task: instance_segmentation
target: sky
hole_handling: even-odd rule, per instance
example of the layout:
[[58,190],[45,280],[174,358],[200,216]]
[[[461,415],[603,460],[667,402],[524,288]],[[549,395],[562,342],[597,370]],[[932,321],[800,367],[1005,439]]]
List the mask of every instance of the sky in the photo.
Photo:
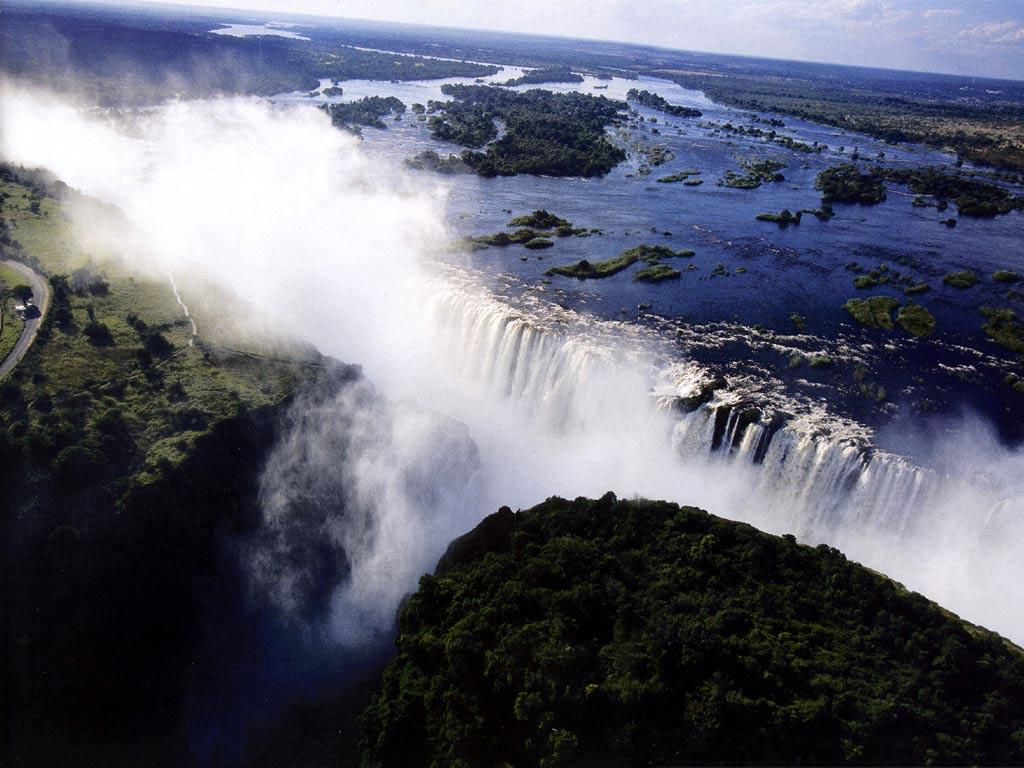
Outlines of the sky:
[[540,33],[650,44],[673,48],[972,75],[984,75],[1024,80],[1024,0],[512,0],[503,3],[481,0],[308,0],[164,0],[173,4],[246,9],[532,33]]

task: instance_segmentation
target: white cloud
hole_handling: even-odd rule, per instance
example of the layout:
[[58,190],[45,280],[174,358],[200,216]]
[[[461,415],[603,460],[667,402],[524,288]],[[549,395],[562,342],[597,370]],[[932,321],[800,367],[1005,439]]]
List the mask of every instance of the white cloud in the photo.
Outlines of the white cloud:
[[962,15],[962,9],[944,8],[934,8],[923,11],[922,16],[926,19],[931,19],[952,17],[956,17]]
[[959,34],[959,38],[979,41],[985,43],[999,44],[1003,45],[1007,44],[1011,45],[1024,43],[1024,23],[1010,20],[1003,22],[985,22],[962,30]]
[[766,2],[743,6],[738,9],[736,15],[739,20],[775,23],[783,23],[787,21],[796,21],[831,24],[846,22],[861,25],[890,24],[912,17],[912,12],[906,9],[899,9],[886,0],[813,0],[809,3],[798,0],[772,0]]

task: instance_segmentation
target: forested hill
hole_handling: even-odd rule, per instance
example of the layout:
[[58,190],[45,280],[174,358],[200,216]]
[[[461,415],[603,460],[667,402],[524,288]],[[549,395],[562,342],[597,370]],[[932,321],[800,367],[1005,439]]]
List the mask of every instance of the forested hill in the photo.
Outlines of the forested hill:
[[685,507],[662,502],[618,501],[610,494],[598,501],[553,499],[519,514],[504,508],[451,546],[433,576],[425,576],[401,612],[397,655],[385,673],[382,691],[366,713],[366,766],[553,766],[557,765],[802,764],[1020,764],[1024,758],[1024,653],[995,634],[972,626],[828,547],[811,548]]

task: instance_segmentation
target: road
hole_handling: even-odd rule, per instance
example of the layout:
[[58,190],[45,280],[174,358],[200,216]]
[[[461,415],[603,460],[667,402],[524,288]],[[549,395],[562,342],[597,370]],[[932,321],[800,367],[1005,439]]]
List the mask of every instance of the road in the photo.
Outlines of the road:
[[26,321],[21,335],[14,347],[0,365],[0,381],[19,363],[31,346],[49,307],[50,297],[50,290],[47,280],[22,263],[11,260],[3,260],[5,265],[15,270],[25,277],[25,282],[33,289],[33,302],[40,308],[40,316],[36,318]]

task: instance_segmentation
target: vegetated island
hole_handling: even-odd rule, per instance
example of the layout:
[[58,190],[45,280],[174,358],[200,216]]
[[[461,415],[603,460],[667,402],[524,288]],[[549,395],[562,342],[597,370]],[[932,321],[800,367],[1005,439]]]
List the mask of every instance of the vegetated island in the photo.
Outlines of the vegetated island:
[[[683,182],[684,183],[691,182],[692,178],[701,174],[701,170],[692,168],[681,170],[669,175],[656,179],[657,183],[667,184]],[[700,179],[695,179],[696,182],[702,183]]]
[[429,171],[446,175],[473,172],[459,155],[449,154],[442,156],[434,150],[427,149],[403,160],[405,166],[416,170]]
[[[940,211],[946,210],[949,201],[955,202],[959,215],[978,218],[987,218],[1008,213],[1014,210],[1024,210],[1024,196],[1015,195],[1004,187],[964,176],[951,174],[935,168],[890,168],[876,167],[863,171],[853,164],[843,164],[823,170],[816,178],[816,188],[822,192],[822,201],[828,203],[858,203],[866,205],[878,204],[886,199],[884,181],[905,185],[916,194],[935,198],[934,206]],[[922,197],[913,202],[918,207],[932,205]]]
[[766,130],[753,126],[734,125],[731,121],[719,125],[720,130],[735,135],[762,139],[766,142],[773,143],[793,151],[805,153],[823,152],[826,147],[816,142],[809,144],[796,140],[791,137],[778,133],[774,128]]
[[935,317],[924,307],[912,303],[901,307],[898,299],[889,296],[879,295],[864,299],[849,299],[843,308],[859,323],[870,328],[886,330],[894,329],[892,312],[899,308],[896,319],[897,324],[906,332],[916,337],[930,336],[935,331],[937,324]]
[[499,232],[494,234],[469,237],[469,245],[474,248],[493,246],[502,247],[518,243],[530,249],[543,249],[553,246],[552,235],[559,237],[587,237],[601,231],[573,226],[572,222],[551,213],[544,209],[538,209],[529,214],[521,215],[510,220],[508,224],[509,228],[517,228],[512,232]]
[[573,264],[552,267],[545,272],[549,275],[557,275],[582,279],[598,279],[612,276],[626,269],[639,261],[644,261],[649,268],[638,272],[636,279],[649,282],[658,282],[662,280],[678,277],[678,274],[671,274],[664,269],[657,270],[653,268],[660,266],[663,259],[674,258],[688,258],[694,256],[694,251],[688,249],[674,250],[661,245],[649,245],[643,244],[628,249],[612,259],[592,263],[585,259]]
[[522,76],[505,81],[504,86],[509,87],[532,84],[557,83],[580,83],[585,80],[581,75],[574,72],[567,66],[552,66],[527,71]]
[[779,171],[786,167],[784,163],[769,159],[763,160],[749,160],[743,164],[743,173],[728,170],[719,182],[720,186],[743,189],[756,189],[766,182],[780,182],[785,180],[785,176]]
[[671,104],[658,94],[645,90],[639,90],[632,87],[627,93],[627,101],[632,101],[652,109],[677,117],[700,117],[704,114],[700,110]]
[[1007,308],[980,307],[980,313],[989,321],[983,325],[984,332],[993,340],[1008,350],[1024,355],[1024,325],[1014,310]]
[[778,224],[782,228],[792,225],[799,225],[804,214],[809,214],[814,216],[821,221],[827,221],[831,219],[836,215],[831,205],[827,203],[823,203],[818,209],[804,209],[793,212],[788,209],[784,209],[777,213],[762,213],[755,216],[756,220]]
[[353,102],[324,104],[319,107],[330,115],[332,124],[337,127],[359,134],[361,125],[383,130],[388,127],[381,118],[390,115],[402,115],[406,110],[404,103],[396,97],[368,96]]
[[[605,174],[626,157],[625,152],[608,141],[604,127],[619,120],[625,104],[602,96],[574,93],[557,94],[540,88],[519,92],[499,87],[445,84],[441,91],[453,100],[446,102],[432,101],[427,107],[432,114],[428,122],[433,138],[470,147],[461,158],[478,174],[484,176],[527,174],[558,176],[599,176]],[[502,122],[506,133],[499,139],[495,120]],[[484,151],[470,151],[485,146]]]
[[688,507],[653,501],[622,501],[609,494],[597,501],[552,499],[518,514],[504,507],[454,543],[400,611],[396,657],[386,667],[380,692],[365,712],[364,767],[371,768],[494,764],[586,766],[716,764],[864,765],[881,764],[1019,764],[1024,758],[1024,652],[993,633],[964,622],[923,597],[821,545],[814,548]]

